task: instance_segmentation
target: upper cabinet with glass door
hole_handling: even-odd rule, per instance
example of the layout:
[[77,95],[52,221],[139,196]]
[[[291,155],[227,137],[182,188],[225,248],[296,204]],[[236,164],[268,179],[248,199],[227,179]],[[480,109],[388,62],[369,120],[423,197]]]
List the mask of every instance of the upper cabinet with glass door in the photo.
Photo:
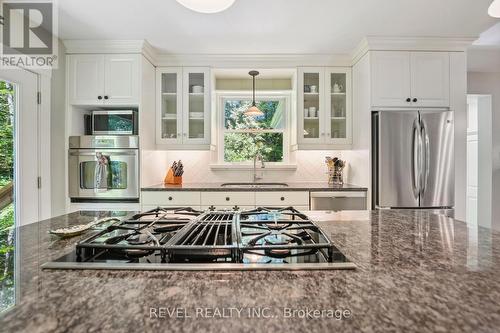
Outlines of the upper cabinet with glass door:
[[184,148],[189,148],[189,145],[200,148],[200,145],[209,144],[209,122],[210,118],[209,107],[209,70],[206,68],[159,68],[157,71],[157,85],[160,89],[158,94],[157,111],[157,143],[169,145],[173,147]]
[[157,143],[170,144],[178,144],[182,143],[182,69],[162,69],[157,72],[157,87],[161,87],[158,95],[157,110],[157,126],[156,130],[157,134]]
[[208,144],[210,139],[208,134],[210,121],[209,112],[209,72],[208,68],[183,68],[183,90],[184,94],[183,105],[183,144]]
[[352,140],[351,130],[352,126],[351,90],[351,82],[350,69],[334,68],[327,68],[325,73],[327,93],[326,94],[326,119],[325,124],[326,128],[325,139],[327,143],[336,144],[351,144]]
[[328,145],[349,145],[351,142],[351,124],[352,120],[351,111],[351,82],[350,69],[346,68],[299,68],[298,88],[299,136],[299,149],[313,149]]

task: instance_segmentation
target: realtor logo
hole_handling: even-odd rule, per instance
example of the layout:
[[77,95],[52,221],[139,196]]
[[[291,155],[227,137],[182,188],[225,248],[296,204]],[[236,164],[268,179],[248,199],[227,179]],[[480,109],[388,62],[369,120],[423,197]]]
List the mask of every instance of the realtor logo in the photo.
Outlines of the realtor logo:
[[56,46],[57,38],[55,39],[54,4],[50,1],[26,2],[16,1],[3,1],[0,25],[2,29],[2,45],[0,62],[0,66],[13,66],[47,68],[55,68],[54,63],[56,59],[57,50]]

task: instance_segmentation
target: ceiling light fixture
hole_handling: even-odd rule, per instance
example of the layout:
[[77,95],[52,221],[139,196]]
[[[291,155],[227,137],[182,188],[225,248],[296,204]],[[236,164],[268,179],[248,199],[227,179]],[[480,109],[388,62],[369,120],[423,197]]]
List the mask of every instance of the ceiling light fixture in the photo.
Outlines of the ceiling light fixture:
[[249,73],[253,78],[253,97],[252,106],[247,109],[244,113],[244,114],[248,116],[252,116],[256,117],[257,116],[261,116],[265,114],[256,106],[255,95],[255,77],[260,74],[259,73],[259,72],[254,70],[249,72]]
[[197,12],[208,14],[221,12],[227,9],[232,6],[235,0],[175,0],[179,3],[187,8]]
[[489,15],[496,18],[500,18],[500,0],[494,0],[489,7],[488,12]]

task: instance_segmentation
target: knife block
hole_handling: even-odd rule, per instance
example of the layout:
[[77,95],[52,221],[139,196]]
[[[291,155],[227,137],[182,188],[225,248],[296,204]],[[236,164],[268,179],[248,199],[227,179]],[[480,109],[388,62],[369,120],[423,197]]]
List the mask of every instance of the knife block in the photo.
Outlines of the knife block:
[[172,168],[169,168],[164,180],[165,185],[166,184],[181,185],[182,183],[182,176],[174,176]]

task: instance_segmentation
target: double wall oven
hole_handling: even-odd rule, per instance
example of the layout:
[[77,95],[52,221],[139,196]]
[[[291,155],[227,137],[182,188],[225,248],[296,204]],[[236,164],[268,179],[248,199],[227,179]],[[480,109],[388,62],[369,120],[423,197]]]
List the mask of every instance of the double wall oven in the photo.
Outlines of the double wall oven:
[[139,198],[139,136],[109,136],[103,135],[101,136],[70,136],[69,141],[69,194],[72,202],[81,202],[99,200],[112,200],[138,202]]

